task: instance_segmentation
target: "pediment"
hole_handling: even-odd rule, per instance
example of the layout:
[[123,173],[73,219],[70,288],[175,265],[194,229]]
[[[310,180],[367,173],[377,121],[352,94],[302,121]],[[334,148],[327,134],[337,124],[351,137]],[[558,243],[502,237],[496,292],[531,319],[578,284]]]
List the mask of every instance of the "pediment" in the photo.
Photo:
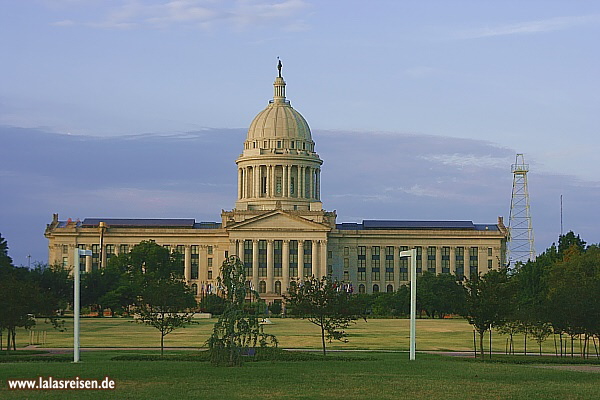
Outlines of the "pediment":
[[327,225],[321,224],[299,216],[289,214],[282,210],[275,210],[249,219],[231,226],[228,230],[233,231],[255,230],[262,231],[318,231],[327,232],[331,229]]

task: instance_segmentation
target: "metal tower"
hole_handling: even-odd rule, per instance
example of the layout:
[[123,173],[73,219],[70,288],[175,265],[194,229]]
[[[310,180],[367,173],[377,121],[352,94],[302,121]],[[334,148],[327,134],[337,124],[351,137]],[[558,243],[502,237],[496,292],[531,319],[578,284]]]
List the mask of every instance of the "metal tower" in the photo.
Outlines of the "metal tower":
[[529,170],[529,165],[525,164],[523,154],[517,154],[515,163],[511,167],[513,175],[513,184],[508,228],[509,232],[508,255],[509,264],[513,264],[520,261],[525,262],[535,260],[534,238],[530,210],[527,180],[527,173]]

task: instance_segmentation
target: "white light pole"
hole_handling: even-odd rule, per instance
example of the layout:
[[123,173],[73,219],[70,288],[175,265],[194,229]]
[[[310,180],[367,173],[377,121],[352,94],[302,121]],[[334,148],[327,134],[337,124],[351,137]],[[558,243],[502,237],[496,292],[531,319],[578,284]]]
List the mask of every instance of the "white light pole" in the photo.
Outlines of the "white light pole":
[[416,262],[417,250],[415,249],[405,251],[401,251],[399,255],[401,257],[411,257],[410,285],[411,295],[410,320],[410,360],[415,360],[416,342]]
[[74,305],[73,309],[74,313],[74,361],[72,362],[76,363],[80,361],[79,352],[80,345],[79,341],[80,331],[79,333],[80,324],[79,320],[80,314],[80,256],[92,256],[92,250],[84,250],[77,248],[74,251],[74,258],[75,258],[73,275],[74,273]]

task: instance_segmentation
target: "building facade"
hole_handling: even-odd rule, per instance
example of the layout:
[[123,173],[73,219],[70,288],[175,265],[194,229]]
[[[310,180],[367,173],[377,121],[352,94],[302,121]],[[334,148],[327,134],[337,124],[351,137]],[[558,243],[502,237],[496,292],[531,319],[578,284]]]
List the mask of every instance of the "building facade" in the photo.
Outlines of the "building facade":
[[417,272],[450,273],[467,278],[504,264],[507,232],[500,216],[495,224],[475,224],[470,221],[429,221],[365,220],[361,223],[337,223],[335,212],[322,210],[320,178],[322,161],[317,153],[308,123],[291,105],[286,98],[286,84],[280,72],[274,81],[274,97],[251,123],[241,154],[237,159],[237,198],[234,210],[221,212],[221,222],[199,223],[192,219],[133,219],[87,218],[82,221],[61,221],[56,213],[44,233],[49,241],[49,263],[74,266],[74,248],[92,250],[92,256],[80,257],[81,270],[90,271],[105,266],[111,256],[125,252],[143,240],[151,240],[182,254],[182,267],[186,279],[199,296],[213,289],[221,263],[230,255],[237,255],[245,265],[248,282],[266,301],[280,300],[292,281],[300,281],[306,277],[330,275],[352,286],[354,291],[368,293],[396,290],[399,286],[408,282],[409,259],[399,257],[400,251],[417,248]]

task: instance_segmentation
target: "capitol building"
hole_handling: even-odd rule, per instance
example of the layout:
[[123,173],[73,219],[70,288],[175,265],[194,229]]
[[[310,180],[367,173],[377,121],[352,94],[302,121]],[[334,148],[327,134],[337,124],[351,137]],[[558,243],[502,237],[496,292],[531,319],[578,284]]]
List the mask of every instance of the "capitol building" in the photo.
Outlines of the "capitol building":
[[307,121],[286,99],[286,85],[278,65],[279,73],[274,82],[274,97],[251,123],[240,155],[237,159],[237,198],[234,209],[222,212],[220,222],[197,222],[193,219],[137,219],[87,218],[82,221],[60,220],[56,213],[44,232],[49,242],[49,263],[74,266],[74,248],[92,250],[92,256],[82,256],[80,262],[82,271],[91,271],[105,266],[110,257],[125,252],[143,240],[150,240],[182,254],[182,268],[186,280],[199,297],[215,285],[221,263],[230,255],[237,255],[245,266],[248,282],[267,302],[280,301],[292,281],[300,281],[306,277],[329,275],[352,286],[354,291],[362,293],[391,292],[408,282],[409,258],[399,258],[399,252],[417,248],[417,272],[449,273],[468,278],[505,264],[507,230],[499,216],[497,223],[480,224],[462,220],[427,221],[411,219],[399,220],[364,220],[359,223],[337,223],[335,212],[324,210],[321,200],[321,161]]

